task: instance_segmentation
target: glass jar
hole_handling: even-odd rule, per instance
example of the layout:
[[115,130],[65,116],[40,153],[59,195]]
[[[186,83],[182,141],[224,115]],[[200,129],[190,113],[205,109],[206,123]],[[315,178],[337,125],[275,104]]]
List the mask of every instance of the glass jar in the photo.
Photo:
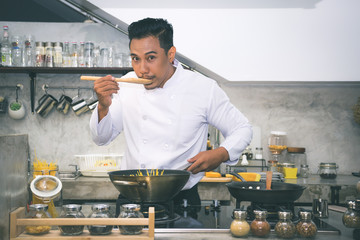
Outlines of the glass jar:
[[52,67],[54,66],[53,47],[51,42],[46,42],[45,45],[45,66],[48,67]]
[[337,167],[336,163],[320,163],[319,168],[319,173],[321,178],[328,179],[335,179],[337,175]]
[[[358,209],[355,201],[348,201],[348,204],[347,202],[348,207],[343,216],[342,220],[344,225],[349,228],[360,228],[360,204],[358,204]],[[360,202],[359,198],[357,201]]]
[[276,224],[274,229],[276,234],[279,238],[291,238],[295,236],[296,230],[295,225],[291,222],[292,214],[291,212],[281,211],[282,212],[278,212],[279,220]]
[[94,65],[94,43],[90,42],[86,42],[84,46],[84,59],[85,67],[93,67]]
[[[48,205],[44,204],[32,204],[34,205],[30,205],[29,210],[28,218],[34,218],[39,219],[39,218],[43,219],[46,218],[50,218],[50,216],[48,212],[47,213]],[[38,235],[47,233],[50,231],[51,227],[52,226],[44,225],[40,226],[36,225],[32,225],[30,226],[26,226],[25,229],[26,233],[34,235]]]
[[312,220],[312,213],[307,211],[300,211],[299,213],[300,221],[297,223],[296,228],[297,232],[301,237],[310,238],[314,237],[315,236],[317,232],[317,228],[315,224]]
[[230,230],[233,236],[238,237],[243,237],[247,236],[250,230],[250,226],[246,220],[247,214],[247,212],[243,210],[235,209],[233,212],[233,216],[232,216],[234,220],[232,222],[230,226]]
[[310,174],[308,165],[301,165],[300,170],[300,174],[299,176],[303,178],[308,178]]
[[62,54],[63,49],[62,44],[61,42],[55,42],[54,45],[54,67],[62,67],[62,63],[63,59]]
[[295,167],[298,169],[297,174],[299,177],[300,173],[301,165],[305,165],[307,164],[307,160],[305,152],[305,148],[299,147],[288,147],[287,150],[287,162],[295,164]]
[[255,152],[255,159],[259,159],[259,160],[263,159],[263,148],[261,147],[256,147]]
[[[96,204],[92,206],[92,212],[89,216],[89,218],[111,218],[111,215],[109,211],[110,209],[109,205],[103,204]],[[111,225],[92,225],[87,227],[91,235],[107,235],[111,233],[113,228],[113,226]]]
[[285,168],[295,168],[295,164],[291,163],[278,163],[277,168],[278,166],[278,172],[279,172],[285,175]]
[[254,210],[255,218],[251,223],[250,228],[251,231],[254,236],[262,237],[266,237],[269,235],[270,231],[270,225],[267,221],[266,219],[267,215],[267,211]]
[[35,66],[38,67],[42,67],[44,66],[45,58],[45,50],[44,43],[42,42],[36,42],[35,45],[36,45],[35,52]]
[[[85,218],[85,217],[81,211],[82,207],[81,205],[73,204],[63,205],[62,211],[60,215],[60,218]],[[82,234],[84,227],[83,225],[73,225],[75,226],[67,225],[62,225],[64,226],[59,226],[60,232],[61,230],[62,235],[73,236]]]
[[286,143],[286,137],[287,133],[286,132],[276,131],[271,131],[271,134],[270,134],[268,147],[272,154],[276,154],[277,155],[283,153],[281,152],[287,148]]
[[269,160],[268,163],[268,167],[269,171],[276,172],[278,172],[278,161],[274,160]]
[[[125,205],[121,205],[120,210],[119,218],[142,218],[144,217],[142,213],[140,211],[140,205],[138,204],[123,204]],[[142,232],[143,226],[137,225],[120,225],[122,226],[118,226],[121,234],[128,235],[134,235],[139,234]]]

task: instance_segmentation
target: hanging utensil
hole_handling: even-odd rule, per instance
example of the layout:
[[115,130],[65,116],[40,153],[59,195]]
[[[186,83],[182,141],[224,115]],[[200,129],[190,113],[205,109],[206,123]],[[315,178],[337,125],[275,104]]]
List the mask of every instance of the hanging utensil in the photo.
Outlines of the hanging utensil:
[[[151,84],[152,82],[152,80],[140,78],[115,78],[115,81],[118,82],[136,83],[137,84]],[[82,76],[81,75],[80,80],[84,80],[95,81],[101,78],[102,77],[92,76]]]

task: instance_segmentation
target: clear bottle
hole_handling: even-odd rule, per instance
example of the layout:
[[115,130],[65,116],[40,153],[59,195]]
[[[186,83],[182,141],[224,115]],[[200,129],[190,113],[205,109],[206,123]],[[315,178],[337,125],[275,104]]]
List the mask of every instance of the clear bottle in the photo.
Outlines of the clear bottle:
[[[44,204],[32,204],[34,205],[30,205],[29,210],[28,218],[43,219],[50,218],[50,216],[48,212],[47,213],[48,205]],[[30,225],[25,227],[25,232],[29,234],[35,235],[39,235],[44,234],[49,232],[51,228],[51,226],[47,225]]]
[[53,67],[54,65],[53,48],[52,43],[50,42],[46,42],[45,45],[45,67]]
[[71,55],[71,67],[78,67],[78,59],[79,51],[77,42],[72,42]]
[[[142,213],[140,211],[140,205],[136,204],[123,204],[125,205],[121,205],[120,210],[119,218],[142,218],[144,217]],[[122,225],[118,226],[120,230],[120,233],[126,235],[134,235],[139,234],[142,232],[143,226],[137,225]]]
[[84,42],[80,42],[80,44],[78,56],[78,67],[85,67],[84,54],[85,48],[85,44]]
[[232,235],[236,237],[244,237],[248,235],[250,231],[250,226],[248,222],[246,221],[247,213],[247,212],[243,210],[235,209],[233,212],[233,216],[232,216],[234,220],[232,222],[230,226],[230,230]]
[[263,148],[261,147],[256,147],[255,152],[255,159],[261,160],[262,158],[263,160]]
[[63,55],[63,62],[62,66],[65,67],[71,67],[71,58],[70,49],[69,42],[64,42]]
[[25,47],[23,56],[24,60],[24,66],[31,67],[35,66],[35,53],[34,48],[35,50],[35,45],[34,37],[30,35],[26,35],[25,38],[25,42],[24,40]]
[[315,237],[317,232],[317,228],[315,224],[312,220],[312,213],[307,211],[301,211],[299,212],[300,220],[296,225],[296,230],[298,234],[302,237],[307,238],[311,238]]
[[299,176],[303,178],[308,178],[310,174],[309,167],[308,165],[301,165],[300,170],[300,174]]
[[274,229],[276,234],[279,238],[282,238],[287,239],[292,238],[295,236],[296,230],[295,225],[291,222],[292,214],[291,212],[280,211],[279,213],[278,211],[279,220],[276,224]]
[[[344,214],[343,213],[342,221],[345,227],[346,226],[348,228],[360,228],[360,200],[358,199],[355,201],[348,201],[347,206],[348,204],[348,207]],[[358,203],[356,206],[356,201],[358,201]]]
[[12,66],[16,66],[17,67],[22,66],[22,54],[21,37],[19,36],[13,36],[11,42],[12,47],[11,54]]
[[[87,217],[92,218],[111,218],[110,209],[109,205],[105,204],[96,204],[92,206],[92,213]],[[91,235],[107,235],[111,233],[113,228],[113,226],[111,225],[92,225],[87,227]]]
[[6,66],[12,66],[11,53],[10,34],[9,33],[8,26],[3,26],[3,34],[1,44],[1,65]]
[[267,221],[266,219],[267,215],[267,211],[254,210],[255,218],[251,223],[250,228],[253,235],[259,237],[267,237],[270,233],[270,225]]
[[84,48],[84,57],[85,67],[94,67],[94,44],[91,42],[86,42]]
[[35,45],[36,45],[35,52],[35,66],[38,67],[44,67],[45,59],[45,50],[44,43],[42,42],[36,42]]
[[[81,211],[82,209],[81,205],[73,204],[63,205],[62,211],[60,215],[60,218],[85,218],[85,217]],[[63,226],[59,226],[60,232],[63,234],[61,235],[72,236],[79,235],[83,233],[84,227],[83,225],[75,225],[73,226],[69,225],[65,225]]]
[[54,45],[54,67],[62,67],[62,61],[63,63],[62,54],[63,49],[62,44],[61,42],[55,42]]

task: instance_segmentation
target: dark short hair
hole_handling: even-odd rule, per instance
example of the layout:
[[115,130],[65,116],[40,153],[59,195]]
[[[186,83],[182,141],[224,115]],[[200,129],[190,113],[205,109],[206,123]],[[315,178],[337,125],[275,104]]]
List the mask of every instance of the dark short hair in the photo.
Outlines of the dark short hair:
[[159,18],[146,18],[135,22],[131,23],[128,28],[129,38],[130,41],[129,46],[133,38],[134,39],[139,39],[151,36],[153,36],[159,39],[160,46],[165,50],[166,54],[173,45],[173,28],[171,24],[167,22],[167,20]]

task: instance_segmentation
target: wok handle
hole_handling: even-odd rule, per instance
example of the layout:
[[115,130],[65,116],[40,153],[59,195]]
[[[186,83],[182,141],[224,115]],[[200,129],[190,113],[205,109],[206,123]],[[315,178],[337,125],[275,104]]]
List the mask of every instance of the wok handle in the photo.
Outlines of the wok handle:
[[113,180],[113,184],[114,183],[118,185],[127,186],[141,186],[146,187],[146,182],[137,182],[127,181]]

